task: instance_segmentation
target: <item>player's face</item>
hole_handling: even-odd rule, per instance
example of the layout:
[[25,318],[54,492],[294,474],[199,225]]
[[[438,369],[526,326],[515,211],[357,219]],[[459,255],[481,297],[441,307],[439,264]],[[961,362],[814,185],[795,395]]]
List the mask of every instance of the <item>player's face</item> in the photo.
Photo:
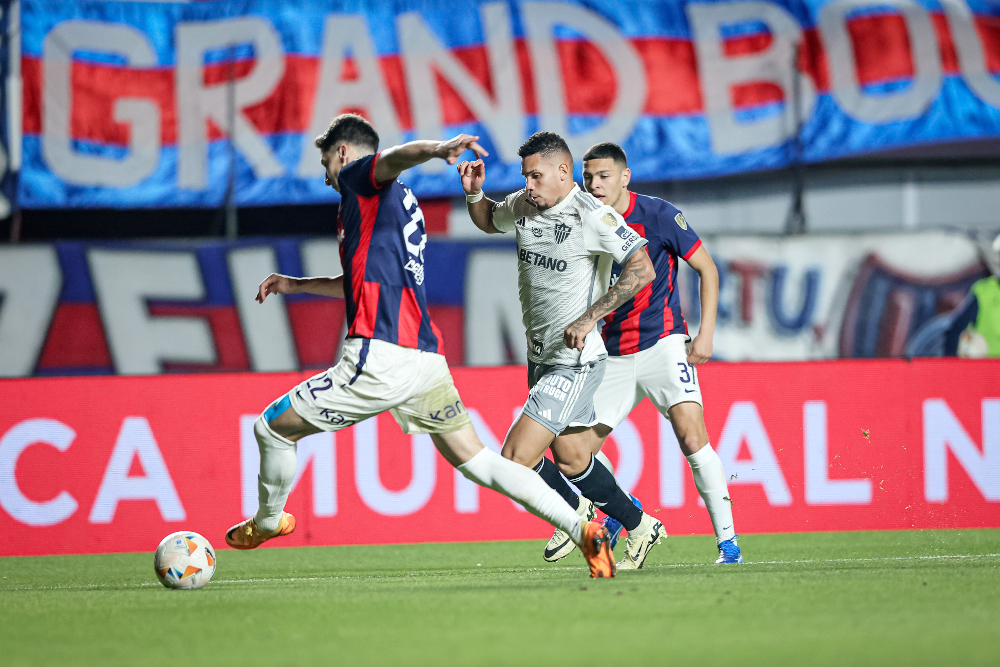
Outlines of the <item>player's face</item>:
[[612,158],[604,158],[583,161],[583,179],[586,190],[604,203],[616,208],[623,197],[628,197],[627,190],[630,173],[628,169],[621,170]]
[[539,153],[522,158],[522,173],[526,181],[525,189],[531,202],[542,211],[555,205],[565,196],[568,183],[572,178],[572,166],[567,164],[563,156],[556,154],[543,157]]

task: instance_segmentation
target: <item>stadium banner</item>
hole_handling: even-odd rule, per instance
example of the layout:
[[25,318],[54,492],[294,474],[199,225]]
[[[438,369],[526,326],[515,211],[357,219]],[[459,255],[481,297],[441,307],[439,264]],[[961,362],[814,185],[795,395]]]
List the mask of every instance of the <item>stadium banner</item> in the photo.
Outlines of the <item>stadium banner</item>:
[[[273,271],[293,275],[340,275],[337,241],[326,238],[253,238],[240,241],[76,242],[0,248],[0,377],[259,371],[291,371],[327,368],[336,362],[346,332],[343,301],[308,295],[275,296],[260,306],[254,300],[259,282]],[[974,241],[963,234],[930,232],[904,235],[811,236],[782,238],[724,237],[704,240],[720,271],[721,293],[713,357],[720,360],[787,360],[905,356],[918,333],[933,327],[963,300],[973,282],[987,273]],[[527,362],[517,287],[517,261],[512,240],[459,241],[430,237],[425,248],[425,286],[431,317],[443,334],[446,357],[451,365],[491,366]],[[694,333],[700,319],[697,276],[685,264],[679,279],[683,311]]]
[[[577,160],[596,141],[618,141],[628,152],[634,179],[650,181],[704,177],[828,160],[866,152],[933,142],[996,136],[1000,131],[1000,7],[982,0],[659,0],[626,3],[618,0],[350,2],[334,0],[227,0],[197,3],[23,1],[24,163],[19,193],[24,207],[108,207],[217,206],[223,198],[230,170],[235,169],[236,201],[240,206],[337,201],[324,184],[313,139],[339,111],[359,110],[374,122],[384,147],[412,137],[437,138],[463,131],[479,134],[488,150],[489,187],[511,191],[521,184],[516,148],[534,131],[545,128],[565,135]],[[461,194],[457,176],[438,162],[407,172],[404,180],[421,197]],[[801,155],[795,146],[801,120]]]
[[[738,532],[768,532],[1000,527],[1000,360],[863,360],[837,362],[712,364],[700,368],[709,437],[725,466]],[[106,552],[152,551],[163,536],[178,530],[196,530],[222,549],[224,530],[256,511],[258,451],[251,424],[264,407],[306,376],[302,374],[233,374],[165,377],[51,378],[0,381],[0,527],[16,538],[2,541],[0,556]],[[369,544],[547,538],[552,529],[502,496],[468,482],[437,455],[428,436],[404,436],[388,413],[334,434],[323,433],[302,440],[298,446],[299,470],[287,509],[297,517],[297,532],[280,543],[285,546]],[[614,432],[607,447],[621,485],[635,494],[672,534],[711,534],[711,526],[670,426],[646,401]],[[455,369],[456,383],[483,443],[497,450],[527,393],[525,368]],[[706,537],[706,558],[712,554],[711,538]]]

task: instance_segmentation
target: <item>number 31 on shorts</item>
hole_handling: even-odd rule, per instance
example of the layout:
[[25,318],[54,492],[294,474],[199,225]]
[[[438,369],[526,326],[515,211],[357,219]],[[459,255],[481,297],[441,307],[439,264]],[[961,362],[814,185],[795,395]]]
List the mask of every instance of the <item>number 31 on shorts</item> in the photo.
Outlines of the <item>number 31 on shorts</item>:
[[680,382],[686,384],[692,384],[697,385],[697,381],[696,372],[693,365],[688,364],[684,362],[678,362],[677,364],[680,369]]

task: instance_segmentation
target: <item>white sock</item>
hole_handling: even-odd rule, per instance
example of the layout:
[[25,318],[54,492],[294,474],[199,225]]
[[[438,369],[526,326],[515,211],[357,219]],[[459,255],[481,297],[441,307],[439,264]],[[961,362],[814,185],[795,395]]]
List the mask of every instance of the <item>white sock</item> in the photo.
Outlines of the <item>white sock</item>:
[[735,534],[732,510],[725,473],[720,459],[709,443],[692,455],[686,457],[691,468],[696,486],[705,503],[711,519],[718,543],[732,538]]
[[485,448],[466,463],[458,466],[458,470],[467,478],[480,485],[494,490],[510,498],[525,507],[528,511],[567,533],[574,542],[578,544],[583,540],[584,521],[565,501],[559,494],[549,487],[539,475],[529,468],[506,459],[491,450]]
[[272,532],[278,529],[283,510],[292,486],[297,467],[296,444],[277,434],[261,416],[254,423],[254,431],[260,451],[260,472],[258,478],[259,508],[254,518],[255,523],[261,531]]

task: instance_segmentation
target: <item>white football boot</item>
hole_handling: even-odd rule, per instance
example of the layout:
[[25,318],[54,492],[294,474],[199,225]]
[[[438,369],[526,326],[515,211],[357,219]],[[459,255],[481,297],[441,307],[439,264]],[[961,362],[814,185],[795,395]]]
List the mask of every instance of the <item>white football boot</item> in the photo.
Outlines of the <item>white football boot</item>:
[[[543,553],[543,558],[549,562],[555,562],[569,555],[577,546],[568,534],[562,530],[557,528],[552,537],[547,544]],[[596,514],[596,509],[593,503],[587,498],[580,496],[580,500],[579,505],[576,511],[586,522],[593,520]]]
[[634,531],[629,531],[626,541],[624,558],[617,564],[617,570],[636,570],[642,568],[647,555],[654,545],[659,544],[662,538],[666,538],[667,534],[661,522],[645,513],[639,525]]

